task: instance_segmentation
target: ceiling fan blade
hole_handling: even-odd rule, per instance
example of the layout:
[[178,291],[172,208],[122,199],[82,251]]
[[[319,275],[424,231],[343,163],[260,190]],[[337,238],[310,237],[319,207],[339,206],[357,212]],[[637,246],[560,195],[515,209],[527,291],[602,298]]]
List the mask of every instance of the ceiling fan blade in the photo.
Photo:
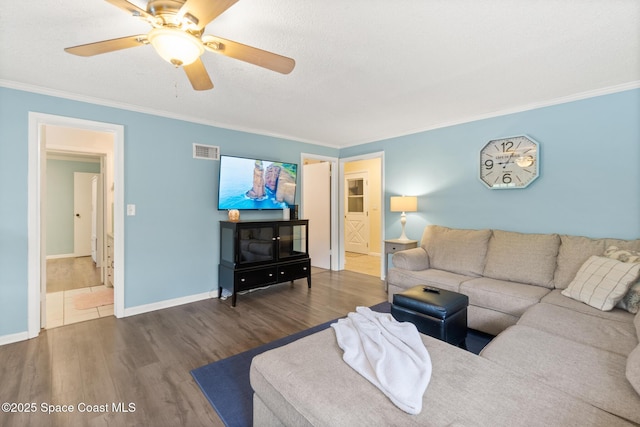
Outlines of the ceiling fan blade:
[[203,29],[207,24],[220,15],[239,0],[187,0],[181,8],[178,14],[179,17],[190,15],[190,18],[196,18],[194,24],[198,30]]
[[284,74],[290,73],[295,68],[295,60],[284,56],[222,38],[209,35],[204,35],[202,40],[206,48],[211,51],[265,68]]
[[110,52],[140,46],[146,44],[146,35],[136,35],[97,42],[71,47],[65,48],[65,51],[72,54],[82,56],[91,56]]
[[117,7],[122,9],[126,11],[130,14],[134,16],[138,16],[147,19],[152,20],[155,18],[145,11],[147,10],[142,9],[126,0],[105,0],[108,2]]
[[189,65],[183,67],[192,86],[195,90],[208,90],[213,88],[213,83],[212,83],[204,65],[199,57],[196,61]]

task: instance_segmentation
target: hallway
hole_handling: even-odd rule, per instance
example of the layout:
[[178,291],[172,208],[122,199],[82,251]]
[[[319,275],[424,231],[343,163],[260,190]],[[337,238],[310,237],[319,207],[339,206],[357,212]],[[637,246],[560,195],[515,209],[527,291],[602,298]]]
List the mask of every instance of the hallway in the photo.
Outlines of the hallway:
[[[91,257],[66,258],[52,259],[47,260],[47,267],[46,328],[48,329],[107,316],[114,316],[113,296],[109,304],[105,304],[104,297],[108,295],[113,288],[108,288],[101,283],[100,269],[96,267]],[[92,293],[92,297],[101,297],[92,302],[90,297],[80,295]],[[88,303],[92,307],[85,307]]]

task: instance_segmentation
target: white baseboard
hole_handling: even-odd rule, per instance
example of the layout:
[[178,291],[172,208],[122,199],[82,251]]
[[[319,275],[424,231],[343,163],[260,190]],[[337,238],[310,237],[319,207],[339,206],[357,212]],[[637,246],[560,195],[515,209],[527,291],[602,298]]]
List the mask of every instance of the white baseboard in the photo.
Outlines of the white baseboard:
[[145,313],[163,309],[212,298],[217,298],[218,292],[217,288],[209,292],[182,297],[143,305],[125,308],[123,317],[127,317]]
[[53,259],[72,258],[76,256],[72,253],[68,254],[63,254],[51,255],[47,255],[46,258],[47,260],[52,259]]
[[[212,291],[178,298],[127,308],[125,308],[125,312],[123,317],[127,317],[163,309],[212,298],[217,298],[218,292],[217,288]],[[27,331],[14,334],[1,336],[0,337],[0,346],[30,339]]]
[[1,336],[0,337],[0,346],[26,340],[29,338],[28,333],[28,332],[24,331],[26,332],[21,332],[19,333]]

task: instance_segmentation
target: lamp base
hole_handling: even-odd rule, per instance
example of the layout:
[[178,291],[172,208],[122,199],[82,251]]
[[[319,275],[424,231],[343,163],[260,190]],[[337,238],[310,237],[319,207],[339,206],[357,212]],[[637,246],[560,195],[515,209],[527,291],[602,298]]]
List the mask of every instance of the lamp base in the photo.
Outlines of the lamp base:
[[401,218],[402,233],[401,235],[397,240],[407,241],[411,240],[406,236],[405,232],[406,218],[406,213],[402,211]]

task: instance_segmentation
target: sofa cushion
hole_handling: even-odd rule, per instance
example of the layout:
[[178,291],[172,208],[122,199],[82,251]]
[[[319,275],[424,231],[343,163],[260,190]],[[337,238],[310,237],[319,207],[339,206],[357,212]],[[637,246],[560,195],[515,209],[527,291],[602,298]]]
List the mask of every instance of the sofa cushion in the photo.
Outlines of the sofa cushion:
[[566,289],[561,292],[564,295],[604,311],[610,311],[624,296],[632,283],[637,279],[640,272],[640,263],[625,263],[605,257],[591,256],[582,266],[574,279]]
[[640,343],[631,353],[628,357],[627,361],[626,370],[626,377],[629,382],[638,394],[640,394]]
[[449,271],[460,274],[477,277],[482,275],[484,267],[487,244],[491,235],[491,230],[476,230],[454,229],[433,225],[426,227],[422,237],[422,247],[428,252],[431,268]]
[[476,278],[461,283],[460,292],[469,296],[469,304],[497,311],[519,317],[531,306],[538,303],[543,296],[547,294],[549,290],[545,288],[507,281],[488,278]]
[[451,291],[458,292],[460,287],[460,283],[474,278],[472,277],[458,274],[443,270],[433,269],[414,271],[393,268],[389,270],[388,279],[388,283],[407,289],[419,285],[427,285]]
[[557,259],[557,266],[554,275],[554,286],[558,289],[565,289],[571,282],[584,262],[592,255],[601,255],[605,252],[606,244],[605,239],[593,239],[585,237],[564,235],[560,235],[561,242]]
[[515,373],[522,374],[562,391],[604,410],[640,424],[640,396],[634,390],[626,378],[625,374],[627,358],[611,352],[573,341],[544,331],[521,325],[517,325],[509,328],[490,342],[481,352],[482,356],[512,370]]
[[541,302],[565,307],[571,310],[590,315],[595,317],[614,320],[629,323],[633,323],[634,316],[628,312],[624,310],[616,308],[610,311],[602,311],[585,304],[562,295],[561,290],[556,289],[550,292],[542,298]]
[[633,350],[638,343],[637,335],[634,325],[628,322],[601,318],[582,313],[552,304],[541,303],[535,305],[525,312],[518,322],[518,325],[524,325],[541,330],[578,342],[626,356]]
[[[253,359],[250,370],[250,380],[255,393],[268,409],[286,425],[307,426],[439,426],[452,425],[469,426],[522,425],[525,419],[528,426],[566,425],[585,426],[615,426],[628,425],[624,421],[553,388],[503,368],[485,359],[429,336],[420,335],[429,352],[433,367],[431,380],[423,398],[423,411],[418,415],[410,415],[400,410],[374,386],[344,362],[332,328],[303,338],[285,346],[260,354]],[[263,425],[260,419],[254,419],[255,425]],[[265,422],[273,422],[275,417],[269,417]]]
[[398,268],[416,271],[430,268],[429,258],[424,248],[420,247],[400,251],[393,254],[392,259],[393,266]]
[[[640,312],[640,278],[635,283],[631,285],[624,297],[618,302],[617,307],[624,309],[634,314]],[[621,249],[616,246],[610,246],[604,251],[604,256],[623,262],[640,263],[640,252],[637,251]]]
[[492,278],[541,286],[548,288],[553,288],[553,279],[560,242],[560,237],[555,234],[527,234],[494,230],[488,246],[486,265],[484,271],[484,276]]

